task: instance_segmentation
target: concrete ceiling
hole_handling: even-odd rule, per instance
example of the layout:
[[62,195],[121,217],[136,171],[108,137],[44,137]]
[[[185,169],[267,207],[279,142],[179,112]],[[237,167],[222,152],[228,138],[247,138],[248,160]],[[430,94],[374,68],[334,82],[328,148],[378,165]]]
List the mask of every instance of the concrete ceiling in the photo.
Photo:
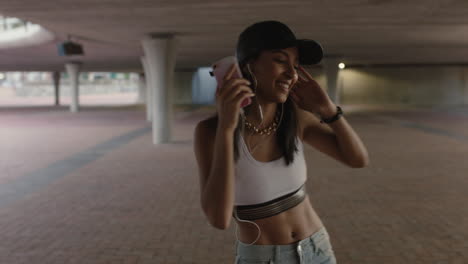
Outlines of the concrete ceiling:
[[[288,24],[299,38],[310,38],[321,42],[326,56],[340,55],[346,64],[468,64],[468,0],[320,0],[269,1],[241,0],[233,1],[129,0],[1,0],[0,5],[0,14],[15,17],[36,23],[55,33],[57,37],[53,42],[34,47],[0,50],[0,70],[63,70],[63,64],[70,59],[84,61],[84,70],[97,71],[114,71],[141,70],[140,57],[143,53],[141,42],[145,35],[152,33],[175,33],[180,40],[176,66],[178,70],[207,66],[216,59],[233,54],[239,33],[247,26],[257,21],[274,19]],[[86,56],[58,57],[56,44],[66,39],[66,34],[70,34],[84,46]]]

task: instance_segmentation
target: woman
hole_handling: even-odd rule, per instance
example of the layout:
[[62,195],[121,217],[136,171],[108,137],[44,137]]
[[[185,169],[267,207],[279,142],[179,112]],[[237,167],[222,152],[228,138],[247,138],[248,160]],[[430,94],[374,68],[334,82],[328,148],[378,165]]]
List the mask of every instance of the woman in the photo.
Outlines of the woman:
[[[200,172],[201,200],[202,208],[210,223],[216,228],[228,229],[232,215],[240,229],[240,235],[236,242],[236,263],[336,263],[328,234],[305,192],[306,166],[303,154],[303,142],[353,168],[365,167],[369,162],[366,148],[342,115],[341,109],[332,102],[327,94],[299,64],[316,64],[322,59],[321,46],[311,40],[298,40],[287,26],[277,21],[263,21],[252,25],[243,31],[239,37],[236,54],[242,74],[246,78],[232,78],[235,66],[225,75],[223,85],[216,90],[217,115],[202,121],[196,126],[194,148]],[[240,109],[241,101],[252,96],[252,104]]]

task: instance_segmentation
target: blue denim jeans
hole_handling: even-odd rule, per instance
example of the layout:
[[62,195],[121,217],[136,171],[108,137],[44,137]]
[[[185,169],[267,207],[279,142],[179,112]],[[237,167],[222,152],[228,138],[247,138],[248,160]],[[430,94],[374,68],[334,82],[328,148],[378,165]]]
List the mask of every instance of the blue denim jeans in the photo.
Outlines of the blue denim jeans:
[[317,264],[337,264],[336,260],[330,241],[329,235],[325,228],[326,227],[321,227],[317,232],[302,240],[289,245],[252,245],[246,244],[236,239],[236,253],[235,264]]

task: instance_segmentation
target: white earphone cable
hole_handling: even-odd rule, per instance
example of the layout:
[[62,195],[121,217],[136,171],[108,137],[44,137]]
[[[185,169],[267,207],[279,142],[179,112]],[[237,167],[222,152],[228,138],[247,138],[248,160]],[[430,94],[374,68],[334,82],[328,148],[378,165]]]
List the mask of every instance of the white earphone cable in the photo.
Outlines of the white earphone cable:
[[[237,220],[241,222],[245,222],[254,224],[259,231],[257,238],[251,243],[247,245],[253,245],[260,238],[261,234],[261,230],[259,226],[254,222],[253,221],[243,220],[238,217],[236,209],[234,207],[234,215]],[[241,135],[243,138],[245,126],[245,119],[246,119],[244,110],[241,107],[241,120],[242,124],[241,129]],[[249,64],[247,64],[247,67],[250,73],[254,80],[255,85],[254,88],[254,93],[256,93],[257,81],[255,77],[251,72],[250,69]],[[282,107],[280,119],[278,126],[279,127],[282,121],[284,109],[284,104],[283,102]],[[263,122],[263,115],[262,110],[260,104],[257,105],[259,105],[260,115],[262,121],[260,124]],[[238,235],[238,226],[236,222],[236,232],[235,230],[236,239],[239,240]],[[248,147],[248,151],[250,152],[250,147],[248,142],[246,142]],[[251,154],[253,153],[255,149],[259,146],[258,142],[254,150],[252,150]],[[258,104],[258,99],[257,102]]]

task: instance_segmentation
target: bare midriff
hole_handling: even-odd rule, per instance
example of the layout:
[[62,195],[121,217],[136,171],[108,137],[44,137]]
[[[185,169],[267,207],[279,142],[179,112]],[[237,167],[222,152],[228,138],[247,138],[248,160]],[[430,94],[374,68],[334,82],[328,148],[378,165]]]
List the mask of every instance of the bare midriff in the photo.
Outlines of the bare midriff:
[[[305,199],[297,205],[279,214],[270,217],[254,220],[249,220],[250,222],[241,222],[234,218],[238,225],[238,239],[245,244],[249,244],[256,240],[259,232],[258,228],[251,222],[255,222],[261,230],[260,238],[253,245],[285,245],[294,243],[312,235],[323,226],[322,222],[312,206],[308,194]],[[276,159],[281,156],[281,152],[276,142],[275,136],[271,136],[260,145],[252,156],[255,160],[263,162],[268,162]],[[243,135],[247,142],[254,141],[253,145],[258,142],[260,136],[246,133]]]
[[[322,222],[310,203],[309,196],[306,195],[305,199],[297,205],[279,214],[270,217],[254,220],[251,222],[255,222],[261,230],[261,235],[254,245],[285,245],[294,243],[308,237],[316,232],[323,226]],[[239,241],[248,244],[252,243],[258,237],[258,228],[253,224],[249,222],[240,222],[234,218],[238,225],[238,237]]]

